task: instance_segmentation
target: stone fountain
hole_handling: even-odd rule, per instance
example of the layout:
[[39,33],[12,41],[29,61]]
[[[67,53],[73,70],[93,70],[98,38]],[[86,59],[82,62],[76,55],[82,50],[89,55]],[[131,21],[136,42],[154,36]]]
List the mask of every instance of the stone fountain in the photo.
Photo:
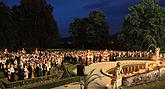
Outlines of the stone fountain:
[[[121,86],[133,86],[139,84],[141,84],[154,81],[161,79],[165,79],[165,68],[163,64],[161,64],[159,58],[160,60],[159,56],[160,48],[156,48],[155,50],[155,54],[151,57],[151,61],[150,61],[143,63],[145,62],[140,62],[136,64],[131,64],[131,60],[129,64],[125,65],[122,66],[120,62],[117,62],[117,63],[116,67],[112,68],[105,72],[108,72],[106,73],[105,74],[112,78],[112,83],[113,89],[117,89]],[[163,77],[164,75],[164,78],[161,77]]]
[[123,85],[127,86],[131,86],[139,84],[141,84],[154,81],[164,78],[162,77],[165,76],[165,68],[163,64],[162,66],[160,59],[159,61],[160,57],[159,56],[160,48],[156,48],[155,50],[155,54],[151,57],[152,62],[150,63],[142,64],[134,65],[130,65],[123,67],[124,72],[122,81],[123,83]]
[[[114,68],[112,68],[107,71],[103,74],[107,75],[112,78],[112,82],[111,80],[113,87],[113,89],[119,89],[121,85],[122,86],[131,86],[139,84],[141,84],[154,81],[165,78],[165,68],[163,64],[162,66],[160,59],[159,61],[160,57],[159,58],[160,47],[159,49],[156,45],[156,41],[153,38],[152,36],[146,36],[144,40],[145,42],[145,39],[150,38],[153,40],[154,44],[152,44],[148,47],[147,51],[147,53],[151,46],[155,47],[155,52],[154,54],[150,52],[150,59],[152,60],[144,63],[145,62],[139,62],[139,64],[131,64],[131,60],[130,63],[128,65],[120,66],[122,65],[118,62],[116,67]],[[103,67],[104,71],[105,71],[106,67],[105,70]]]

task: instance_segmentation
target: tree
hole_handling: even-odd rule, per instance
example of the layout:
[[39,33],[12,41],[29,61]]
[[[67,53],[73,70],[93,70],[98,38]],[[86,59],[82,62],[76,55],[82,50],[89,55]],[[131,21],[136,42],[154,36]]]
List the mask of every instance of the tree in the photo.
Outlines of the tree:
[[130,9],[130,13],[125,17],[125,20],[122,27],[120,32],[118,33],[118,37],[117,37],[121,44],[125,49],[131,50],[133,49],[138,50],[142,48],[143,49],[147,49],[149,45],[153,43],[153,40],[151,39],[147,39],[146,41],[142,41],[146,38],[144,37],[151,35],[156,41],[158,46],[162,48],[163,50],[165,47],[165,35],[164,37],[165,31],[165,8],[158,5],[160,4],[156,3],[155,4],[155,0],[141,0],[139,4],[136,5]]
[[102,48],[106,47],[108,39],[108,32],[109,28],[107,23],[105,19],[105,17],[103,13],[98,11],[94,11],[89,14],[89,17],[85,18],[76,18],[70,25],[70,27],[69,32],[71,33],[71,37],[73,40],[73,44],[77,46],[79,48],[92,48],[90,49],[97,48]]
[[6,6],[1,2],[0,3],[0,14],[1,12],[0,17],[0,39],[1,37],[0,43],[0,47],[4,49],[5,48],[9,48],[13,49],[15,47],[15,43],[14,36],[15,38],[14,34],[15,28],[14,30],[15,26],[15,23],[13,19],[13,15],[11,11],[10,12],[10,8]]
[[21,0],[21,4],[17,6],[12,7],[11,9],[3,4],[4,3],[0,2],[0,39],[1,37],[0,44],[0,48],[4,48],[15,49],[24,48],[28,49],[41,48],[43,49],[48,48],[53,48],[57,45],[59,36],[58,33],[57,26],[52,14],[53,10],[53,8],[48,4],[47,4],[46,0]]
[[58,33],[57,26],[52,14],[53,10],[53,8],[48,4],[47,4],[46,0],[21,0],[21,4],[18,6],[14,6],[12,9],[14,15],[14,19],[17,26],[16,30],[17,38],[16,36],[17,44],[17,48],[32,48],[50,48],[55,47],[58,41],[59,36]]

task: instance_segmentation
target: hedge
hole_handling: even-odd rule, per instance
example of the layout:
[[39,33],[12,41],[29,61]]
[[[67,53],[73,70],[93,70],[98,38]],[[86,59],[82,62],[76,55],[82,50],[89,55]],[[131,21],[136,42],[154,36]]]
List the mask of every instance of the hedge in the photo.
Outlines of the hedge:
[[77,77],[72,77],[64,79],[57,80],[57,81],[46,84],[42,84],[39,86],[26,88],[29,89],[48,89],[53,88],[64,85],[71,83],[80,81],[80,76],[75,76]]
[[[63,72],[60,77],[50,75],[46,76],[38,77],[32,79],[22,80],[11,82],[7,81],[3,79],[0,80],[0,88],[10,88],[21,87],[25,87],[23,88],[27,87],[25,86],[32,87],[28,85],[31,85],[35,83],[38,85],[39,85],[42,83],[40,82],[45,83],[48,81],[49,83],[48,79],[49,80],[52,80],[50,82],[53,82],[57,80],[57,81],[59,82],[57,83],[61,85],[60,81],[62,81],[62,80],[58,81],[60,78],[62,78]],[[72,78],[71,79],[69,78],[65,79],[70,81],[67,81],[70,83],[71,82],[73,82],[69,80],[77,81],[77,77],[72,77],[77,75],[72,71],[75,69],[76,69],[76,65],[73,65],[69,63],[65,63],[65,69],[66,67],[68,71]],[[64,82],[64,84],[68,84],[66,83],[68,82]],[[44,85],[45,86],[48,84]],[[49,87],[51,86],[46,86]],[[61,83],[63,84],[63,82]]]
[[1,80],[1,81],[6,88],[20,87],[24,85],[30,84],[43,81],[48,80],[55,79],[59,79],[55,76],[48,75],[48,76],[39,77],[31,79],[24,80],[14,81],[16,82],[11,82],[3,80]]

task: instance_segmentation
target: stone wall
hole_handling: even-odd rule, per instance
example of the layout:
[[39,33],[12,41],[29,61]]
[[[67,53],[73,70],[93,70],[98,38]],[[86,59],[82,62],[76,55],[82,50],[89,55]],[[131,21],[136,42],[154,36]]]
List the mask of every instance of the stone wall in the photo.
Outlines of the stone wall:
[[127,77],[123,77],[123,80],[122,81],[124,86],[132,86],[145,83],[152,82],[153,81],[165,79],[165,67],[160,67],[162,68],[156,68],[156,69],[145,73],[139,74],[135,76]]

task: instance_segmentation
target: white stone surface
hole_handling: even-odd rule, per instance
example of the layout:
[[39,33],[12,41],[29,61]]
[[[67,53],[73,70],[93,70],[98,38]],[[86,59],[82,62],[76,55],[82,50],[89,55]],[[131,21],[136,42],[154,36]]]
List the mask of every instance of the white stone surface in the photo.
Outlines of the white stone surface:
[[[105,70],[106,71],[110,69],[115,67],[117,62],[118,62],[118,61],[116,62],[101,62],[95,63],[85,67],[85,73],[89,73],[91,70],[96,68],[96,71],[95,69],[94,74],[98,74],[102,76],[105,76],[100,80],[101,79],[97,79],[94,81],[89,85],[89,89],[105,89],[106,85],[109,84],[111,88],[112,84],[111,86],[111,78],[102,74],[101,71],[103,67]],[[53,88],[51,89],[81,89],[80,86],[80,85],[73,83],[65,85],[59,87]],[[151,61],[135,60],[131,60],[127,61],[119,61],[120,62],[122,66],[125,65],[133,64],[146,63],[151,62]],[[74,70],[75,73],[77,70]],[[99,84],[96,84],[97,83]]]

